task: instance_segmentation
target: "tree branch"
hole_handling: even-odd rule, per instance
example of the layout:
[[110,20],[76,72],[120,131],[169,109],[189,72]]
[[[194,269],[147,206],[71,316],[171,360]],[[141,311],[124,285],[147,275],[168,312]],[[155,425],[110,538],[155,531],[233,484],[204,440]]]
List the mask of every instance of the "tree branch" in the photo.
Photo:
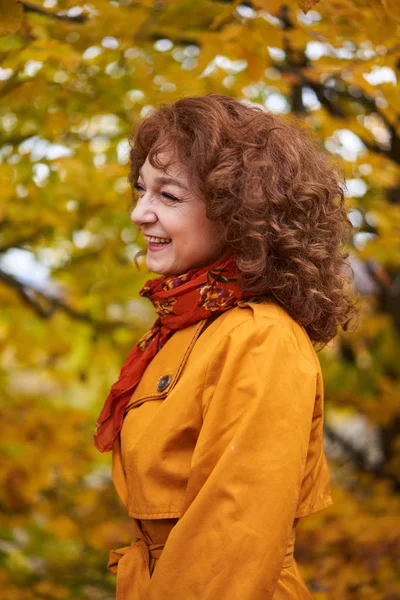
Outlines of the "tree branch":
[[283,65],[275,64],[276,68],[282,73],[287,73],[296,75],[298,82],[297,86],[301,85],[308,87],[314,91],[319,101],[333,118],[348,119],[350,115],[329,96],[334,94],[339,98],[343,98],[359,103],[370,111],[377,114],[387,129],[391,137],[391,141],[390,148],[386,149],[373,142],[360,138],[368,149],[373,152],[384,154],[398,164],[400,164],[400,138],[394,126],[380,109],[377,105],[374,99],[366,95],[360,87],[360,97],[354,98],[347,89],[338,90],[329,87],[324,83],[313,81],[302,72],[300,68],[295,65]]
[[43,292],[36,289],[32,285],[22,282],[15,277],[5,272],[0,269],[0,280],[8,286],[16,290],[21,299],[41,318],[48,319],[58,310],[62,311],[72,318],[89,324],[100,330],[106,330],[115,329],[121,327],[132,327],[132,324],[124,321],[103,321],[94,319],[89,313],[80,312],[66,304],[58,298],[48,295]]
[[[313,90],[321,104],[323,105],[330,115],[336,118],[348,118],[349,116],[344,109],[335,103],[334,99],[328,96],[334,92],[338,97],[358,102],[370,111],[376,113],[382,121],[391,136],[391,145],[389,149],[382,148],[377,144],[372,143],[362,140],[369,149],[374,152],[384,154],[398,164],[400,164],[400,137],[397,132],[395,125],[390,122],[386,116],[377,105],[375,99],[367,95],[362,88],[357,88],[360,92],[360,97],[354,98],[349,92],[346,84],[342,79],[340,80],[344,85],[343,89],[337,89],[333,90],[327,87],[326,83],[318,82],[312,80],[304,74],[303,68],[308,67],[312,67],[312,61],[308,60],[304,53],[300,55],[292,52],[290,44],[290,36],[285,36],[285,49],[288,59],[286,64],[280,65],[279,64],[273,65],[281,72],[286,72],[295,74],[298,80],[297,86],[303,85],[309,87]],[[290,11],[286,5],[282,5],[278,11],[277,15],[283,24],[283,29],[287,31],[295,27],[292,20]],[[400,45],[396,44],[387,51],[390,54],[397,52]],[[331,43],[324,37],[321,41],[332,48]],[[293,95],[299,91],[294,90]],[[308,29],[306,33],[310,33]]]
[[66,14],[49,11],[41,7],[31,3],[24,1],[21,2],[25,12],[29,12],[39,14],[50,18],[72,22],[83,23],[88,20],[88,16],[82,15],[70,16]]

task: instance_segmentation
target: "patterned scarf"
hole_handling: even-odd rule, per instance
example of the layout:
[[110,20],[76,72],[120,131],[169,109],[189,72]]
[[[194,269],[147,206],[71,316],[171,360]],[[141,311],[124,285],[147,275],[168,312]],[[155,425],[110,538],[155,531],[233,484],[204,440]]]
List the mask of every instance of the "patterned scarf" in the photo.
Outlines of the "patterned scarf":
[[151,329],[138,341],[129,354],[121,370],[118,380],[113,384],[97,422],[94,442],[97,449],[102,452],[111,450],[122,426],[125,409],[147,366],[176,330],[187,327],[199,321],[232,308],[242,297],[242,291],[238,283],[239,272],[231,256],[222,259],[210,266],[198,269],[193,269],[182,275],[156,278],[147,282],[140,292],[141,296],[148,297],[154,305],[158,317]]

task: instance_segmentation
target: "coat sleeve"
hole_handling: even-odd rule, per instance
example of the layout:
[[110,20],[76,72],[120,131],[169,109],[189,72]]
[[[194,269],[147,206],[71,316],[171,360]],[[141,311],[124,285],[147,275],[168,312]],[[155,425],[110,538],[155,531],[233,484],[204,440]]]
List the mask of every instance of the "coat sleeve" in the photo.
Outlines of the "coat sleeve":
[[195,449],[187,491],[186,511],[171,532],[149,584],[147,600],[267,600],[273,597],[284,559],[296,512],[308,448],[316,391],[317,367],[301,350],[289,326],[277,320],[266,318],[253,318],[230,331],[220,342],[210,360],[204,385],[203,402],[203,424]]

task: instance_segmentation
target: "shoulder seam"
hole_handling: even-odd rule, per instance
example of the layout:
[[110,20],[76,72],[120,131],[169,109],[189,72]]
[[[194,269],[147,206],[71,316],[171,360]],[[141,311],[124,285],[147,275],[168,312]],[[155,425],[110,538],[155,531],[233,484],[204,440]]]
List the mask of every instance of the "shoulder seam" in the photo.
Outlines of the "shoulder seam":
[[257,321],[264,320],[272,321],[281,326],[278,330],[287,332],[293,345],[301,357],[302,356],[310,366],[318,372],[318,367],[304,352],[300,347],[297,339],[293,332],[292,327],[288,324],[287,326],[279,315],[254,315],[254,311],[249,317],[235,325],[226,332],[221,338],[214,349],[212,354],[209,359],[204,378],[202,395],[204,395],[204,391],[210,367],[213,361],[212,358],[217,351],[219,347],[232,332],[246,324]]

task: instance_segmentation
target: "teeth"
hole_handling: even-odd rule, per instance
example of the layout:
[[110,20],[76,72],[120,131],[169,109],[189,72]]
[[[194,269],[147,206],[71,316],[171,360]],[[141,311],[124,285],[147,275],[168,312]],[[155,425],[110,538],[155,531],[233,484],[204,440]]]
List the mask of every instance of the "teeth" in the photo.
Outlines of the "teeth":
[[148,242],[153,243],[165,244],[170,242],[172,240],[168,238],[163,238],[151,236],[145,236]]

